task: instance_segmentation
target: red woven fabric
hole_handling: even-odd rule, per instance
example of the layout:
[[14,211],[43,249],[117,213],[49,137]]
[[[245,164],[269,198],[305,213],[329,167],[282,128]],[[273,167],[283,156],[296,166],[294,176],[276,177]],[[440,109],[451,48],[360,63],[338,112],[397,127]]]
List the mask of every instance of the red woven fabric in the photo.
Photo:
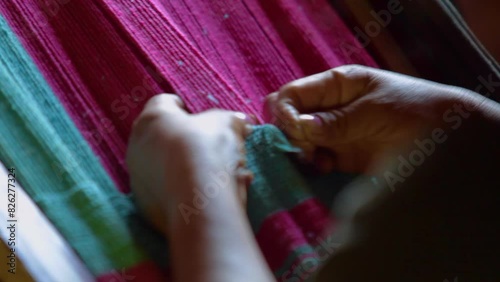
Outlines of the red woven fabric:
[[361,47],[325,0],[272,0],[205,1],[193,0],[173,1],[157,0],[135,1],[126,0],[58,1],[26,0],[22,1],[0,1],[0,10],[10,23],[52,87],[121,190],[128,191],[126,171],[123,160],[131,124],[148,98],[160,92],[174,92],[183,97],[191,111],[196,112],[214,107],[237,110],[254,114],[262,121],[262,98],[291,80],[344,64],[355,63],[375,66],[373,61],[362,49],[359,53],[343,52],[342,45]]
[[[6,18],[75,122],[121,191],[129,192],[128,179],[124,161],[127,140],[132,123],[149,97],[162,92],[178,93],[191,111],[196,112],[215,107],[240,111],[253,114],[263,123],[263,98],[289,81],[334,67],[352,63],[377,66],[325,0],[143,0],[18,0],[12,1],[0,1],[0,11]],[[281,274],[296,262],[287,260],[296,245],[304,244],[309,238],[302,228],[318,237],[326,225],[327,211],[316,201],[312,200],[301,204],[292,210],[269,216],[256,238],[274,272],[282,267]],[[322,220],[315,222],[305,216],[300,228],[288,218],[300,218],[305,211],[315,211]],[[144,273],[144,267],[137,266],[130,273]],[[102,281],[113,281],[114,275],[102,276]],[[346,46],[356,47],[359,52],[346,52]],[[278,236],[283,239],[279,245],[271,239]],[[293,230],[277,230],[278,226],[286,226]],[[286,274],[279,280],[287,280]],[[296,259],[303,259],[298,253]]]

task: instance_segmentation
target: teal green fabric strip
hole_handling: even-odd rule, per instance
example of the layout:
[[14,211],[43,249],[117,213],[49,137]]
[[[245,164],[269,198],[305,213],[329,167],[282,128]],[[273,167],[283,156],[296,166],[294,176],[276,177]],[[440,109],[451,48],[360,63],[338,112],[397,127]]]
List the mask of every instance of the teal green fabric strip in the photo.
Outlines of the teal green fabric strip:
[[312,197],[312,194],[304,180],[302,174],[300,174],[287,156],[287,153],[299,152],[297,148],[292,147],[286,138],[276,127],[269,125],[258,126],[248,138],[246,144],[248,166],[253,172],[255,177],[252,183],[251,192],[248,196],[248,213],[253,230],[257,233],[260,228],[261,223],[269,216],[276,212],[284,210],[290,209],[305,200]]
[[255,233],[259,231],[261,223],[267,218],[276,212],[289,210],[306,200],[317,197],[328,207],[332,205],[333,200],[338,192],[346,185],[355,179],[357,175],[345,173],[332,173],[320,176],[316,174],[308,175],[304,174],[290,158],[290,154],[299,152],[299,150],[291,145],[285,136],[277,127],[270,125],[256,126],[252,134],[247,138],[246,145],[248,166],[254,174],[254,179],[252,183],[248,197],[247,210],[252,227]]
[[98,275],[113,269],[132,266],[143,260],[145,256],[135,242],[132,233],[125,219],[133,210],[133,206],[126,196],[119,194],[100,163],[45,81],[33,62],[7,24],[4,18],[0,17],[0,159],[5,165],[16,169],[16,176],[28,193],[75,249],[85,263],[94,274]]

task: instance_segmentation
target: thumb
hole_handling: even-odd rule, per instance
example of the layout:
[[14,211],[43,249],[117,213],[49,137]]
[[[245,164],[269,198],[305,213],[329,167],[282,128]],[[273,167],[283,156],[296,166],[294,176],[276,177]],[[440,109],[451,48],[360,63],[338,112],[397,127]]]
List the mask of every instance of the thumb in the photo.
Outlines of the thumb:
[[323,112],[318,112],[310,114],[303,114],[299,116],[299,120],[305,139],[315,146],[329,148],[341,144],[348,144],[357,140],[368,132],[362,128],[365,128],[367,123],[367,115],[354,106],[347,106],[341,109],[337,109]]

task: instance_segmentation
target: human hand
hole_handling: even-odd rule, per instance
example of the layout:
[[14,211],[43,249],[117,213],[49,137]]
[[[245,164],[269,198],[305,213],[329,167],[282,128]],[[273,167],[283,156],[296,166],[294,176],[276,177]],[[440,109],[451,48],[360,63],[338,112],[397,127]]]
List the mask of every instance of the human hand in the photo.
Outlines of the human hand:
[[245,154],[243,142],[251,129],[244,114],[218,110],[212,110],[198,114],[191,114],[187,113],[180,98],[174,95],[163,94],[154,97],[147,103],[144,110],[134,123],[127,154],[127,164],[130,172],[131,186],[139,206],[156,227],[166,232],[167,215],[177,211],[180,202],[190,202],[199,193],[208,193],[205,189],[216,189],[227,190],[230,201],[245,201],[246,189],[250,182],[252,177],[251,173],[245,169]]
[[267,103],[274,121],[287,135],[293,144],[303,149],[305,159],[313,162],[324,172],[334,169],[349,172],[363,173],[369,171],[374,163],[390,151],[396,150],[412,141],[421,134],[443,123],[443,114],[457,102],[475,106],[481,103],[480,95],[464,89],[440,84],[386,71],[360,66],[343,66],[289,83],[283,87],[279,91],[268,96]]

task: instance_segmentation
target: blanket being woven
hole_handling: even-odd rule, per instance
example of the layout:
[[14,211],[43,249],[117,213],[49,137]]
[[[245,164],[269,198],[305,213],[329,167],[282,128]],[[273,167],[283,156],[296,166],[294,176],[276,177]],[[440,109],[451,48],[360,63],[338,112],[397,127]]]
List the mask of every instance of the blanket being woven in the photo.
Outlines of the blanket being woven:
[[[159,280],[164,274],[151,259],[147,244],[137,239],[137,234],[161,245],[161,239],[147,228],[134,228],[134,207],[126,195],[129,190],[124,155],[131,124],[148,98],[157,93],[174,92],[182,97],[191,111],[197,112],[214,107],[241,111],[255,115],[263,123],[262,98],[291,80],[347,63],[376,66],[325,0],[259,0],[210,1],[188,0],[177,1],[157,0],[76,0],[66,1],[17,0],[0,2],[0,106],[1,113],[0,158],[7,166],[16,166],[23,186],[95,275],[102,281],[118,281],[125,275],[137,277],[139,282]],[[249,200],[249,214],[257,239],[270,266],[280,281],[305,281],[312,259],[318,256],[314,247],[330,220],[326,209],[307,189],[306,182],[292,166],[276,174],[264,159],[265,154],[248,155],[257,164],[254,168],[265,181],[255,181]],[[260,139],[248,144],[271,149],[279,148]],[[345,52],[345,44],[359,48],[357,52]],[[277,137],[280,133],[268,128],[262,131]]]

